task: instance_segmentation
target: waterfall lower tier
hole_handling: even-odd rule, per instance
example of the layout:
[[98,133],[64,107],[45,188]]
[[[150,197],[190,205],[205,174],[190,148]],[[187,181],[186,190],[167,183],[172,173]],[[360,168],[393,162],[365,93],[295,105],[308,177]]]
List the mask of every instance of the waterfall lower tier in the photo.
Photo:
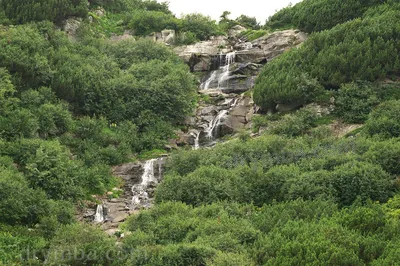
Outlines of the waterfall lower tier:
[[[141,182],[132,186],[131,190],[133,195],[131,202],[131,208],[134,209],[143,208],[141,207],[147,208],[151,207],[153,198],[150,194],[155,187],[162,178],[162,164],[161,159],[152,159],[147,161],[146,161],[143,167],[143,173],[141,177]],[[158,172],[157,178],[156,176],[155,170],[157,168]]]
[[105,221],[104,212],[103,204],[98,204],[100,205],[97,205],[96,213],[94,219],[94,223],[101,223]]
[[221,121],[222,118],[225,117],[228,112],[228,110],[223,110],[218,113],[218,115],[212,120],[211,120],[208,127],[205,131],[206,134],[208,139],[210,140],[214,140],[215,138],[215,132],[216,128],[220,125]]
[[214,145],[219,138],[224,135],[233,133],[227,125],[228,125],[230,114],[239,101],[239,96],[234,98],[227,99],[216,107],[209,106],[204,108],[205,115],[200,117],[207,119],[207,124],[201,123],[199,127],[190,133],[192,137],[194,137],[193,145],[193,149],[197,149],[201,147],[205,147]]

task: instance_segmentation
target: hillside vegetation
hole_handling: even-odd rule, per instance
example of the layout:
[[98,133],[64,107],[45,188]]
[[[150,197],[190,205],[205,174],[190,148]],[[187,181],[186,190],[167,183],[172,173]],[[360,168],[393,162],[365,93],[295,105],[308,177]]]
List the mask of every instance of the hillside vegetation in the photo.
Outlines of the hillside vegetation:
[[[165,3],[148,0],[108,0],[75,1],[58,0],[22,1],[0,0],[0,265],[127,265],[169,266],[318,265],[398,265],[400,244],[400,72],[400,4],[396,1],[371,0],[367,1],[306,0],[292,7],[285,8],[272,17],[262,29],[255,19],[244,15],[232,20],[226,10],[218,23],[201,14],[189,14],[176,18]],[[121,227],[124,237],[108,236],[100,228],[77,221],[77,209],[123,184],[111,174],[111,167],[160,150],[183,124],[185,117],[192,114],[197,103],[196,79],[187,66],[168,47],[142,37],[167,28],[176,30],[180,36],[174,45],[191,43],[221,34],[238,24],[249,27],[242,36],[252,40],[271,30],[294,27],[310,33],[308,40],[300,46],[267,63],[256,80],[254,100],[268,115],[254,115],[252,130],[260,135],[253,139],[248,132],[241,132],[238,137],[209,149],[181,149],[172,153],[164,172],[164,180],[156,189],[155,207],[130,216]],[[82,21],[73,39],[60,29],[67,17],[80,17]],[[334,121],[355,124],[358,129],[339,138],[334,130]],[[276,113],[276,105],[293,104],[299,105],[299,110],[287,113]],[[133,34],[133,38],[117,41],[109,38],[126,30]],[[315,102],[332,111],[329,115],[305,105]],[[103,8],[103,17],[95,13]]]
[[293,102],[306,103],[316,100],[325,93],[323,88],[327,90],[338,89],[343,84],[355,81],[375,81],[398,76],[400,71],[400,60],[399,56],[400,44],[398,33],[400,29],[400,4],[385,4],[369,9],[362,18],[355,19],[336,26],[329,30],[315,33],[299,48],[290,51],[266,65],[257,79],[254,94],[255,102],[267,110],[275,108],[276,104]]

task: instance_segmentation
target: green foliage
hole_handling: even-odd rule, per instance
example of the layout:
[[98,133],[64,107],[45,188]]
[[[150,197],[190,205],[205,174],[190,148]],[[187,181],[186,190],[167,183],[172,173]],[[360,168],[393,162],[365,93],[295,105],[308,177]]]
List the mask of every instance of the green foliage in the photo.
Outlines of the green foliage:
[[69,265],[118,265],[119,261],[118,250],[115,245],[114,240],[110,238],[99,229],[88,225],[73,224],[61,227],[56,233],[55,237],[50,242],[50,247],[46,262],[50,265],[66,264]]
[[90,12],[87,14],[92,17],[93,21],[90,26],[94,34],[103,35],[106,37],[110,37],[112,34],[121,35],[124,33],[123,21],[124,23],[123,17],[119,14],[110,14],[108,13],[103,16],[100,17],[95,14],[96,13]]
[[280,228],[273,231],[264,238],[262,238],[256,243],[254,248],[255,256],[259,265],[310,265],[314,264],[323,265],[364,265],[362,261],[357,255],[359,248],[359,237],[355,234],[332,221],[326,220],[322,220],[321,222],[307,223],[303,221],[290,221]]
[[282,117],[282,120],[277,121],[274,126],[274,123],[271,124],[271,128],[270,132],[274,134],[287,136],[291,137],[298,136],[305,134],[311,128],[316,126],[317,115],[316,115],[315,111],[305,108],[304,108],[293,114],[289,114]]
[[361,19],[356,19],[336,26],[330,30],[312,34],[308,40],[300,48],[291,50],[265,66],[256,81],[254,96],[256,103],[265,109],[273,109],[277,103],[286,102],[305,102],[315,99],[319,92],[320,84],[327,88],[337,88],[342,84],[359,80],[373,81],[399,72],[400,60],[398,56],[399,45],[398,36],[393,33],[398,31],[400,24],[392,21],[400,21],[399,13],[395,6],[384,5],[376,8],[378,12],[372,16],[366,16]]
[[[267,135],[254,139],[247,140],[245,144],[241,141],[233,141],[217,147],[210,151],[183,151],[173,155],[164,182],[157,188],[156,199],[158,203],[166,201],[180,201],[196,206],[224,200],[246,203],[253,203],[258,206],[275,201],[293,200],[298,198],[313,200],[321,197],[333,199],[341,205],[351,205],[359,196],[364,202],[368,199],[385,202],[392,196],[395,188],[391,174],[397,174],[397,160],[396,145],[386,151],[384,147],[389,144],[369,142],[363,139],[359,139],[355,142],[329,140],[325,136],[301,138],[285,138]],[[379,150],[387,155],[383,158],[378,158]],[[300,123],[308,124],[306,120]]]
[[250,28],[254,30],[259,30],[261,27],[259,23],[255,17],[251,17],[244,15],[242,15],[235,19],[235,21],[236,21],[241,25],[247,28]]
[[190,45],[195,43],[199,41],[195,33],[188,31],[190,32],[180,32],[177,36],[174,44],[179,46],[180,45]]
[[159,32],[165,29],[172,29],[176,30],[178,27],[178,21],[173,15],[164,13],[165,12],[157,11],[140,10],[136,10],[126,15],[125,22],[127,24],[128,28],[134,30],[136,36],[146,36],[154,32]]
[[73,122],[72,116],[67,107],[67,105],[60,104],[56,105],[50,104],[43,104],[38,108],[37,113],[38,118],[39,122],[39,127],[38,132],[40,137],[44,138],[61,135],[67,132],[71,129]]
[[392,195],[392,191],[393,189],[391,176],[380,167],[372,164],[360,162],[352,162],[336,167],[333,173],[334,177],[333,184],[339,194],[340,202],[345,205],[350,205],[358,196],[363,200],[371,199],[382,202],[386,202]]
[[179,30],[183,32],[190,32],[195,35],[197,40],[206,40],[212,36],[219,35],[219,30],[218,26],[214,20],[207,16],[197,13],[187,14],[181,18],[179,26]]
[[340,117],[347,123],[362,123],[366,121],[373,107],[379,103],[374,90],[370,84],[363,84],[359,85],[354,83],[350,83],[352,84],[343,85],[340,89],[338,93],[337,98],[335,98],[335,113]]
[[241,33],[240,32],[240,37],[244,38],[248,41],[253,41],[261,37],[265,36],[268,32],[268,31],[260,29],[259,30],[249,29],[245,31]]
[[27,228],[21,227],[17,227],[11,228],[6,226],[0,225],[0,265],[40,265],[37,256],[42,257],[42,255],[45,250],[47,243],[42,237],[38,236],[34,233],[28,231]]
[[90,0],[91,5],[104,7],[106,9],[116,13],[122,13],[127,11],[138,10],[160,11],[170,15],[171,11],[168,8],[168,2],[158,2],[154,0]]
[[87,1],[81,0],[44,0],[36,1],[24,0],[16,2],[11,0],[2,0],[0,3],[1,8],[4,9],[5,13],[10,20],[14,23],[19,24],[26,23],[32,21],[41,21],[46,20],[59,23],[64,19],[70,16],[86,17],[88,10]]
[[[193,208],[181,203],[166,202],[157,205],[151,209],[130,217],[124,225],[124,230],[132,232],[123,241],[123,248],[127,250],[134,249],[138,252],[129,265],[189,265],[205,265],[205,259],[208,265],[343,265],[362,265],[375,263],[394,255],[397,246],[393,245],[395,238],[389,237],[383,232],[389,229],[393,220],[388,216],[385,206],[370,202],[363,206],[359,200],[347,209],[339,210],[337,205],[331,201],[318,199],[314,201],[293,200],[289,202],[275,203],[258,208],[253,206],[222,202]],[[396,204],[390,202],[390,208],[396,208]]]
[[370,114],[365,127],[365,131],[368,135],[372,136],[376,136],[384,138],[400,137],[400,100],[394,101],[389,101],[385,102],[380,105]]
[[275,29],[294,27],[306,32],[314,32],[329,29],[339,24],[362,16],[363,14],[368,8],[379,5],[387,1],[384,0],[369,0],[365,1],[353,0],[346,1],[334,0],[329,1],[325,0],[305,0],[295,5],[287,7],[279,11],[267,20],[265,27]]
[[11,225],[24,224],[30,225],[38,222],[41,217],[47,214],[47,210],[48,208],[45,194],[41,191],[30,188],[26,179],[14,169],[7,169],[3,167],[0,167],[0,192],[1,196],[0,207],[1,214],[0,219],[0,223],[6,223]]
[[373,163],[379,164],[384,170],[391,174],[396,176],[400,175],[400,166],[398,162],[400,161],[400,144],[398,139],[390,139],[390,140],[379,142],[374,142],[369,149],[364,155],[366,159]]

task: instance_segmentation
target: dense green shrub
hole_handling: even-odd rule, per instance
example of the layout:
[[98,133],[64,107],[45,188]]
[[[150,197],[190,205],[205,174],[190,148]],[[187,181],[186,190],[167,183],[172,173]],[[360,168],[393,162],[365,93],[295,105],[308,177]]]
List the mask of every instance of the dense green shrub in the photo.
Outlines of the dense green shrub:
[[400,100],[394,101],[388,101],[383,103],[376,108],[370,115],[366,123],[365,130],[366,133],[371,136],[378,136],[384,138],[400,137]]
[[313,222],[309,223],[302,221],[290,221],[284,225],[272,231],[267,235],[259,239],[254,246],[254,257],[258,265],[305,265],[313,263],[321,265],[364,265],[363,261],[358,257],[359,246],[361,241],[358,235],[329,220],[323,220],[320,222]]
[[40,265],[39,258],[41,259],[46,249],[47,243],[43,238],[29,231],[28,228],[17,226],[13,228],[6,226],[0,225],[0,265],[35,265]]
[[379,164],[384,170],[393,175],[400,175],[400,163],[399,165],[400,157],[400,144],[399,139],[391,139],[386,141],[380,142],[374,142],[369,149],[364,155],[366,159],[373,163]]
[[176,30],[178,27],[178,21],[173,15],[158,11],[136,10],[126,15],[125,22],[128,28],[134,30],[135,35],[140,36],[146,36],[154,32],[159,32],[165,29],[171,29]]
[[197,39],[202,40],[207,40],[209,37],[214,36],[219,34],[219,30],[218,26],[214,20],[207,16],[197,13],[189,14],[182,17],[179,23],[179,30],[183,32],[190,32],[195,35]]
[[10,0],[3,0],[0,2],[0,6],[4,9],[5,13],[10,20],[16,24],[20,24],[32,21],[39,21],[48,20],[54,22],[60,23],[64,19],[70,16],[86,17],[88,9],[87,1],[83,0],[42,0],[38,1],[24,0],[18,1],[18,2]]
[[274,29],[295,27],[307,32],[314,32],[329,29],[337,25],[358,17],[361,17],[368,8],[387,2],[384,0],[366,0],[368,1],[352,0],[347,1],[333,0],[329,1],[325,0],[305,0],[295,5],[284,8],[276,13],[268,19],[265,26]]
[[99,229],[89,225],[74,224],[60,227],[55,236],[51,241],[47,260],[45,261],[50,265],[64,264],[73,265],[120,265],[120,260],[118,259],[122,256],[115,244],[114,240],[110,238]]
[[357,19],[336,26],[330,30],[313,34],[300,48],[291,50],[265,66],[256,81],[254,96],[256,103],[265,109],[273,109],[277,103],[291,102],[295,103],[313,100],[318,94],[313,94],[320,84],[327,88],[338,88],[341,84],[359,80],[373,81],[397,73],[400,68],[400,60],[398,56],[399,44],[398,37],[395,33],[400,28],[400,23],[392,23],[400,20],[398,9],[388,6],[377,7],[378,12],[372,16],[367,16],[362,19]]
[[258,30],[261,28],[260,24],[257,20],[257,18],[248,16],[243,14],[234,20],[238,22],[238,23],[246,28],[250,28],[254,30]]
[[299,136],[304,134],[311,128],[316,126],[317,117],[316,112],[310,109],[304,108],[294,114],[290,114],[286,115],[280,120],[274,123],[270,123],[271,128],[270,131],[271,133],[279,135],[284,135],[290,137]]
[[347,123],[362,123],[366,121],[370,112],[374,106],[376,106],[379,102],[374,89],[373,89],[371,84],[360,84],[352,83],[341,86],[335,99],[335,113]]
[[1,198],[0,203],[0,210],[2,215],[0,217],[0,223],[6,223],[11,225],[24,224],[31,225],[39,221],[40,218],[48,213],[48,203],[45,194],[40,190],[35,190],[29,187],[26,179],[14,169],[7,169],[3,167],[0,167],[0,194]]
[[343,165],[336,167],[333,173],[333,178],[332,183],[338,193],[338,197],[341,203],[345,205],[350,205],[358,197],[365,201],[365,200],[370,199],[381,202],[386,202],[393,194],[392,177],[380,167],[369,163],[361,162],[350,162]]

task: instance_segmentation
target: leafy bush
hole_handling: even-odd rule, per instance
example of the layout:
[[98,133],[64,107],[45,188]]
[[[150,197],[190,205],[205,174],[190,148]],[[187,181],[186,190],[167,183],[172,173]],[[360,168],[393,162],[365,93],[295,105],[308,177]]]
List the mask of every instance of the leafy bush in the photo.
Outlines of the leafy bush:
[[114,240],[110,238],[99,229],[88,225],[74,224],[60,227],[55,236],[50,242],[50,247],[47,260],[45,261],[50,265],[62,264],[75,265],[80,265],[84,264],[89,265],[120,265],[119,257],[122,257],[115,245]]
[[178,27],[178,21],[173,15],[164,13],[165,12],[157,11],[140,10],[136,10],[131,13],[126,15],[125,22],[128,28],[134,30],[135,35],[140,36],[146,36],[154,32],[159,32],[165,29],[171,29],[176,30]]
[[71,16],[86,17],[88,10],[87,2],[83,0],[44,0],[36,1],[24,0],[17,2],[10,0],[4,0],[0,2],[1,6],[4,10],[8,18],[16,24],[20,24],[32,21],[39,21],[48,20],[54,22],[60,23],[64,18]]
[[0,217],[0,223],[6,223],[12,225],[23,224],[32,225],[39,221],[40,218],[48,213],[48,205],[45,194],[40,190],[35,190],[29,187],[26,179],[14,169],[7,169],[3,167],[0,167],[0,196],[1,194],[0,209],[2,214]]
[[214,20],[207,16],[197,13],[187,14],[181,18],[179,26],[179,30],[183,32],[190,32],[196,36],[196,39],[203,40],[207,40],[209,37],[214,36],[219,34],[218,26]]
[[389,101],[385,102],[380,105],[370,114],[365,127],[365,131],[368,135],[373,136],[375,135],[384,138],[400,137],[400,100],[394,101]]
[[374,89],[373,89],[371,84],[360,84],[352,83],[341,86],[341,87],[335,100],[335,113],[340,117],[347,123],[362,123],[366,121],[370,112],[371,112],[373,107],[377,105],[379,102]]
[[[400,26],[392,21],[400,21],[399,12],[395,7],[385,6],[377,8],[378,12],[372,16],[367,16],[362,19],[357,19],[338,25],[330,30],[313,34],[300,48],[291,50],[265,66],[256,81],[254,96],[255,102],[264,109],[273,109],[277,103],[294,102],[303,102],[315,99],[319,84],[328,89],[337,88],[342,84],[358,80],[374,81],[398,72],[400,66],[398,54],[399,46],[398,36],[394,34]],[[387,25],[391,25],[388,29]]]
[[391,139],[386,141],[380,142],[374,142],[369,149],[364,155],[366,159],[373,163],[379,164],[384,170],[393,175],[400,175],[400,166],[398,162],[400,161],[400,144],[398,139]]
[[[279,11],[267,20],[265,27],[269,27],[273,29],[287,28],[294,27],[307,32],[314,32],[329,29],[337,25],[361,16],[369,8],[384,3],[384,0],[368,0],[366,1],[352,0],[344,2],[339,0],[328,1],[326,0],[305,0],[293,6],[290,6]],[[340,13],[336,11],[340,9]]]
[[359,162],[350,162],[343,165],[336,167],[333,173],[333,185],[338,193],[338,197],[343,205],[351,205],[358,196],[364,201],[370,199],[381,202],[386,202],[393,194],[392,177],[380,167],[369,163]]
[[299,136],[304,134],[308,130],[315,126],[316,126],[317,117],[316,113],[312,110],[304,108],[294,114],[290,114],[283,116],[283,118],[275,123],[271,123],[271,128],[270,132],[274,134],[283,135],[290,137]]

